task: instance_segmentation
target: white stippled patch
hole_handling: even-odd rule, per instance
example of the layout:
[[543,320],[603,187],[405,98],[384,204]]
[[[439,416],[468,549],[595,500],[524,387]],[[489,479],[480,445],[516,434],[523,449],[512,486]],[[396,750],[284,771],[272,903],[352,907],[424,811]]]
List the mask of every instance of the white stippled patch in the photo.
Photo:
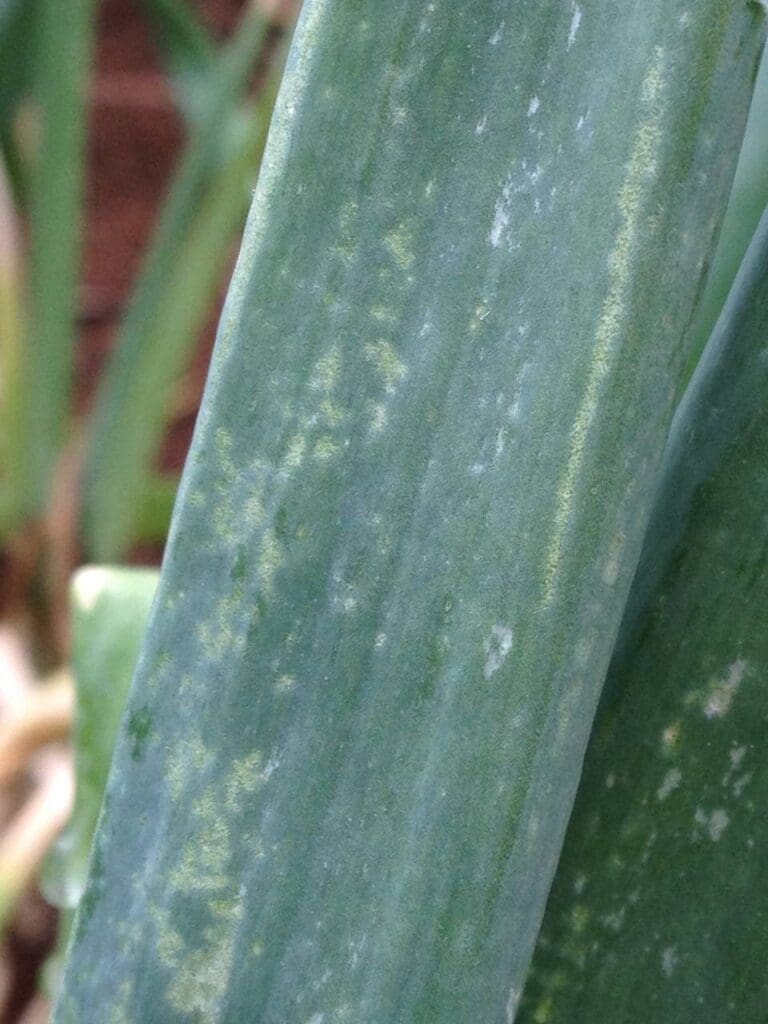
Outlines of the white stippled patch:
[[483,672],[485,680],[489,681],[503,664],[512,648],[513,642],[513,633],[510,628],[496,624],[492,629],[490,635],[485,644],[486,661]]
[[[504,242],[511,251],[519,247],[507,230],[511,221],[513,207],[516,199],[528,210],[532,209],[535,214],[551,212],[554,202],[554,194],[548,186],[545,168],[539,163],[532,165],[525,159],[516,164],[504,183],[500,195],[495,204],[493,220],[488,239],[493,248],[497,248]],[[522,338],[525,333],[526,325],[520,325],[518,330]]]
[[570,25],[567,45],[567,49],[570,50],[574,43],[582,20],[582,11],[580,7],[577,3],[574,3],[572,17]]
[[701,808],[697,808],[694,814],[695,823],[705,829],[711,841],[718,842],[730,822],[730,817],[724,809],[720,808],[714,810],[708,814]]
[[661,954],[662,966],[662,971],[666,977],[671,977],[679,960],[675,946],[671,946],[664,949]]
[[740,798],[745,787],[748,785],[752,778],[752,773],[750,772],[743,775],[733,783],[733,793],[737,800]]
[[748,663],[743,659],[739,658],[730,665],[724,679],[715,682],[711,687],[705,698],[703,711],[706,717],[710,719],[724,716],[729,710],[733,700],[743,679]]
[[500,244],[505,231],[509,224],[510,220],[509,202],[512,194],[512,184],[509,180],[504,186],[500,197],[496,204],[493,222],[489,236],[489,241],[494,248],[498,248]]
[[740,765],[747,751],[746,746],[742,746],[738,747],[734,747],[729,753],[729,758],[732,769],[737,769]]
[[656,794],[658,801],[664,801],[674,790],[678,788],[682,779],[682,773],[677,769],[673,767],[665,776],[661,784],[657,790]]
[[718,842],[730,821],[730,817],[724,809],[716,809],[710,815],[708,825],[708,831],[710,838],[713,842]]

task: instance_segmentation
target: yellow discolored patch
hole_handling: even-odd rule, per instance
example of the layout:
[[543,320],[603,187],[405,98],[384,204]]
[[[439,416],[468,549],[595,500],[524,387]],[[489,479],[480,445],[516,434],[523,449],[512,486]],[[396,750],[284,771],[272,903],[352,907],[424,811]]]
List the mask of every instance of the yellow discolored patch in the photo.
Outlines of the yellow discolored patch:
[[405,223],[401,223],[384,237],[384,245],[393,257],[398,266],[404,270],[408,270],[416,258],[413,252],[413,233]]
[[338,348],[334,346],[318,360],[310,376],[309,385],[311,389],[321,391],[328,394],[335,388],[340,374],[342,363],[341,355]]
[[620,226],[608,263],[608,290],[595,336],[592,356],[585,387],[570,435],[567,463],[557,491],[553,530],[544,565],[543,602],[547,607],[554,598],[563,552],[565,536],[573,510],[578,480],[584,461],[587,439],[596,417],[600,395],[612,365],[612,358],[626,318],[626,295],[636,254],[643,242],[643,203],[654,182],[657,154],[662,137],[665,53],[658,46],[642,87],[641,100],[646,116],[636,131],[626,173],[617,198]]
[[266,593],[270,593],[272,589],[274,576],[283,563],[283,555],[281,546],[273,529],[267,529],[263,536],[259,548],[257,567],[259,579]]
[[403,380],[407,373],[407,368],[401,360],[392,345],[387,340],[379,339],[378,341],[367,344],[364,351],[366,357],[372,365],[375,371],[380,377],[385,391],[390,394],[394,393],[398,384]]
[[319,461],[327,461],[333,458],[339,454],[341,450],[339,445],[333,439],[330,435],[322,435],[316,442],[313,448],[313,457]]

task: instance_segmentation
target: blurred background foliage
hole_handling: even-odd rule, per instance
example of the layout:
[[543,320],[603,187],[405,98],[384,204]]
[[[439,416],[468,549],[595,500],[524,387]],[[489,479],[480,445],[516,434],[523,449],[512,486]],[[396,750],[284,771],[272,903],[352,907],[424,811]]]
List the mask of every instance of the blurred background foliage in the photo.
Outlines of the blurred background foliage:
[[[298,0],[0,0],[0,930],[0,1022],[39,1024],[48,1018],[50,992],[56,983],[56,905],[61,908],[61,939],[79,893],[113,739],[156,578],[154,571],[85,569],[76,574],[70,609],[70,579],[83,563],[157,567],[200,398],[220,305],[255,180]],[[722,237],[693,328],[703,349],[768,197],[768,62],[764,60]],[[45,870],[45,901],[38,886],[42,863],[69,817],[73,799],[72,734],[75,729],[78,794],[75,815]],[[136,743],[141,743],[142,722],[129,722]]]
[[76,578],[70,614],[70,578],[79,565],[92,562],[155,566],[159,563],[179,476],[194,424],[223,294],[255,181],[297,6],[291,0],[0,0],[0,932],[0,1021],[46,1021],[49,1005],[37,976],[56,939],[56,913],[37,891],[40,869],[73,804],[70,734],[78,736],[76,812],[46,873],[45,891],[67,918],[79,888],[119,714],[154,584],[154,572],[87,570]]

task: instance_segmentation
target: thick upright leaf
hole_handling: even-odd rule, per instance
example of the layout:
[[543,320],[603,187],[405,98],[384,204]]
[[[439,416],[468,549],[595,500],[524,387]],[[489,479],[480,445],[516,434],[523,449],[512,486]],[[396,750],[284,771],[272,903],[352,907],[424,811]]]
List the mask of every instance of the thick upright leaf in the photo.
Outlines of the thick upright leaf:
[[[71,821],[59,844],[49,878],[48,893],[60,907],[72,907],[77,904],[85,884],[88,858],[121,719],[157,583],[158,574],[155,570],[87,567],[77,571],[72,584],[73,675],[76,691],[76,707],[74,737],[76,780],[76,801]],[[134,752],[139,757],[143,740],[143,717],[140,711],[128,719],[126,727],[132,738]]]
[[764,869],[768,826],[764,803],[768,774],[765,756],[768,592],[768,467],[765,456],[768,446],[768,217],[766,213],[731,297],[674,423],[661,487],[622,636],[606,688],[520,1017],[526,1024],[658,1021],[673,1024],[702,1021],[762,1024],[768,996],[764,954],[768,946],[768,878]]
[[125,741],[118,748],[57,1020],[198,1022],[448,1024],[511,1019],[550,883],[596,701],[644,529],[701,267],[723,211],[763,29],[762,9],[744,3],[653,1],[640,5],[511,4],[505,0],[313,0],[305,6],[229,301],[129,707],[147,709],[148,735],[140,760]]

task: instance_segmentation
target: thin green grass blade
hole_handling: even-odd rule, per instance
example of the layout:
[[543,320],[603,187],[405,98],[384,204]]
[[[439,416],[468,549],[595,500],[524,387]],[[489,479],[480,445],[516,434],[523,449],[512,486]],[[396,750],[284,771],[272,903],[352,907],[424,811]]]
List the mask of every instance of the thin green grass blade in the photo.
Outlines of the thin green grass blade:
[[37,13],[39,5],[38,0],[7,0],[0,8],[0,152],[12,190],[14,200],[19,210],[26,207],[29,194],[28,169],[19,151],[16,135],[17,121],[21,101],[29,95],[34,61],[30,59],[30,47],[34,38]]
[[0,59],[2,70],[0,77],[0,125],[5,129],[19,99],[29,84],[30,78],[30,70],[34,62],[30,60],[29,48],[39,0],[5,0],[0,6]]
[[9,194],[18,210],[23,211],[28,207],[29,199],[29,179],[28,168],[20,150],[12,126],[8,124],[0,124],[0,159],[3,163],[10,188]]
[[99,390],[91,427],[85,485],[85,540],[88,551],[98,561],[116,560],[135,538],[137,512],[165,422],[165,409],[172,387],[189,356],[220,279],[254,181],[268,125],[275,85],[267,87],[245,126],[236,111],[265,36],[265,24],[260,15],[247,13],[221,76],[216,79],[204,121],[191,140],[176,177],[111,360]]
[[20,101],[29,85],[30,76],[29,42],[33,35],[36,3],[6,0],[0,6],[0,167],[0,536],[6,536],[19,520],[24,457],[22,431],[23,396],[20,375],[21,371],[23,266],[21,233],[18,222],[20,206],[25,194],[26,182],[13,135],[14,119]]
[[652,0],[641,5],[510,4],[507,0],[313,0],[305,5],[230,294],[128,709],[149,713],[144,757],[135,760],[127,736],[117,749],[56,1023],[102,1018],[144,1023],[457,1024],[511,1020],[552,879],[594,710],[644,533],[678,380],[684,368],[702,255],[710,250],[725,208],[764,28],[763,11],[744,2]]
[[169,68],[174,90],[181,109],[192,122],[205,113],[207,96],[212,86],[213,77],[219,73],[219,60],[214,43],[199,16],[186,0],[143,0],[143,4],[156,31],[161,51]]
[[764,805],[768,776],[765,751],[765,683],[768,672],[768,573],[768,465],[768,359],[768,216],[766,212],[731,296],[675,420],[661,486],[617,654],[613,661],[520,1015],[521,1024],[584,1024],[657,1020],[670,1024],[710,1021],[755,1024],[764,1020],[767,994],[764,951],[768,946],[768,881],[764,867],[768,828]]
[[22,311],[21,236],[18,226],[10,185],[0,160],[0,468],[0,536],[6,536],[15,522],[15,502],[13,496],[13,485],[21,478],[23,453],[21,439],[19,435],[21,390],[19,384],[22,332]]
[[31,251],[28,288],[28,330],[25,338],[19,400],[23,476],[12,484],[18,516],[39,515],[46,501],[57,456],[67,436],[70,413],[70,393],[79,271],[81,204],[83,185],[86,86],[91,57],[95,0],[40,0],[36,22],[35,95],[40,117],[40,142],[31,194]]

